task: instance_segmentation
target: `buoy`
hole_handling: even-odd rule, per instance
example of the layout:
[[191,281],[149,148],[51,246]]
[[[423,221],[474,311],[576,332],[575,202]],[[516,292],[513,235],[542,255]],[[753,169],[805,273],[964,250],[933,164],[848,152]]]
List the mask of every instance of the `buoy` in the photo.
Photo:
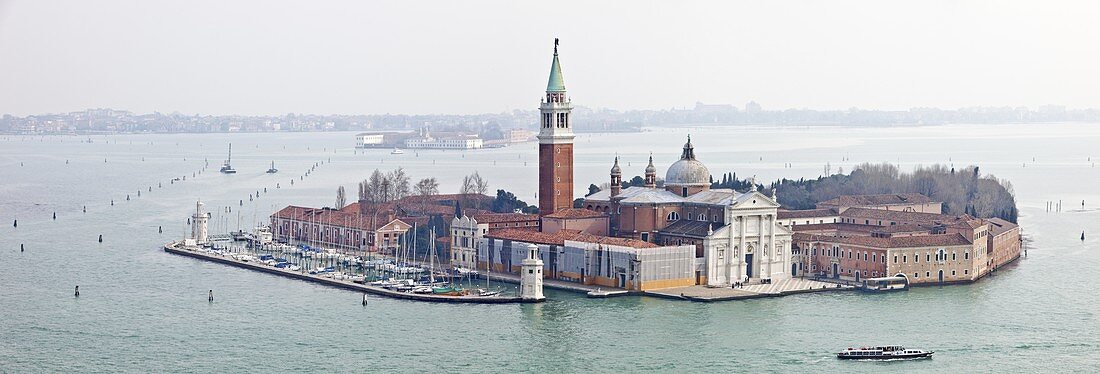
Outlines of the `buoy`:
[[243,199],[241,199],[239,205],[239,206],[243,206]]
[[126,196],[126,200],[128,201],[130,200],[130,196],[128,193]]
[[368,299],[367,294],[364,293],[362,301],[362,305],[365,306],[368,304]]
[[189,217],[187,220],[187,224],[190,225],[191,223],[191,221]]
[[18,227],[18,223],[17,219],[13,221],[13,227]]
[[158,226],[158,233],[163,233],[163,231],[162,226]]
[[84,213],[86,213],[86,206],[83,206],[82,211]]
[[210,289],[208,295],[208,300],[209,302],[213,302],[214,301],[214,297],[213,294],[212,289]]
[[25,251],[24,245],[26,244],[21,243],[20,247],[20,251],[21,253]]
[[114,204],[113,198],[111,201],[111,206],[115,205]]
[[75,290],[74,297],[78,297],[80,296],[79,285],[75,286]]
[[56,220],[56,216],[57,218],[56,212],[53,212],[53,214],[52,219],[55,220]]

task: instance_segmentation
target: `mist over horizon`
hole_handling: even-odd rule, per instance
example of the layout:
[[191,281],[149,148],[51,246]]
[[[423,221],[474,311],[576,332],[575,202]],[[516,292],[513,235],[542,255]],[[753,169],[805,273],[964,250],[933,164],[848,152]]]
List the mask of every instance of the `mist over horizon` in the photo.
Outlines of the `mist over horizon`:
[[369,2],[142,2],[138,1],[42,2],[0,1],[0,106],[0,113],[21,116],[110,108],[138,113],[178,113],[209,115],[358,114],[483,114],[535,109],[546,82],[554,37],[561,38],[560,54],[566,85],[576,105],[624,111],[692,108],[696,102],[742,106],[753,100],[768,110],[907,110],[911,108],[1037,107],[1095,108],[1100,101],[1100,76],[1093,71],[1100,63],[1100,28],[1091,26],[1100,13],[1100,3],[1077,0],[1052,3],[953,1],[890,4],[868,1],[808,2],[794,4],[705,2],[686,4],[615,2],[594,4],[567,0],[551,6],[498,1],[416,4],[393,1]]

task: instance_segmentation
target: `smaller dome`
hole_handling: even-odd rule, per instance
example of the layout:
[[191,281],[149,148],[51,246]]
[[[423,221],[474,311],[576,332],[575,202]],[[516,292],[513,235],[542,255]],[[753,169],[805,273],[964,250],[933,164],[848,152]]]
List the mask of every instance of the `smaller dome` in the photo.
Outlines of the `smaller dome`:
[[645,170],[646,174],[656,173],[656,169],[653,163],[653,162],[652,154],[649,158],[649,163]]
[[618,162],[618,157],[616,157],[615,160],[613,167],[611,169],[610,173],[613,175],[621,175],[621,169]]

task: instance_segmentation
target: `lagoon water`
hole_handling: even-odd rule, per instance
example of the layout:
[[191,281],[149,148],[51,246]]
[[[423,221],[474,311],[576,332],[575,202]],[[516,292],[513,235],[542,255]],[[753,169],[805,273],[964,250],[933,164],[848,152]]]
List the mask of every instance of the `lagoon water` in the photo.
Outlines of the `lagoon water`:
[[[907,170],[919,164],[979,165],[983,171],[1013,182],[1029,256],[972,285],[915,288],[909,292],[880,295],[838,292],[719,303],[696,303],[637,297],[595,300],[571,293],[548,290],[549,301],[536,305],[443,305],[375,298],[364,308],[360,294],[167,254],[159,245],[182,236],[196,198],[214,212],[212,232],[251,227],[282,205],[332,205],[339,184],[354,194],[355,184],[376,168],[404,167],[413,179],[437,176],[443,192],[456,192],[461,176],[478,170],[495,188],[503,188],[534,204],[537,179],[535,143],[475,151],[421,151],[392,156],[388,150],[353,151],[354,133],[314,133],[72,136],[0,136],[0,372],[250,372],[579,371],[756,372],[1100,372],[1100,193],[1100,124],[1034,124],[901,127],[765,127],[687,126],[630,134],[581,134],[576,139],[576,195],[581,197],[589,183],[604,183],[614,155],[620,155],[626,175],[640,174],[651,151],[660,171],[677,158],[687,133],[692,134],[699,159],[716,175],[728,171],[769,181],[778,178],[818,177],[829,163],[835,172],[862,162],[892,162]],[[832,354],[847,347],[866,344],[899,344],[938,351],[932,361],[840,362]],[[233,143],[236,176],[216,173],[229,142]],[[1062,202],[1061,212],[1046,212],[1047,201]],[[312,174],[299,180],[309,167],[323,161]],[[264,174],[272,160],[281,172]],[[216,302],[205,300],[209,289],[215,290]]]

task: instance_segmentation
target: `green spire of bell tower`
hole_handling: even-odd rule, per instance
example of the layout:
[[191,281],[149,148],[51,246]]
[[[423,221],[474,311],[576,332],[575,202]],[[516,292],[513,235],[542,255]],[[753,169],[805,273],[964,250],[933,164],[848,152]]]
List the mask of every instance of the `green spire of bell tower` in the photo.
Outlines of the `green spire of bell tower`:
[[565,92],[566,90],[563,80],[557,50],[559,40],[555,37],[554,44],[554,55],[547,87],[546,92]]

